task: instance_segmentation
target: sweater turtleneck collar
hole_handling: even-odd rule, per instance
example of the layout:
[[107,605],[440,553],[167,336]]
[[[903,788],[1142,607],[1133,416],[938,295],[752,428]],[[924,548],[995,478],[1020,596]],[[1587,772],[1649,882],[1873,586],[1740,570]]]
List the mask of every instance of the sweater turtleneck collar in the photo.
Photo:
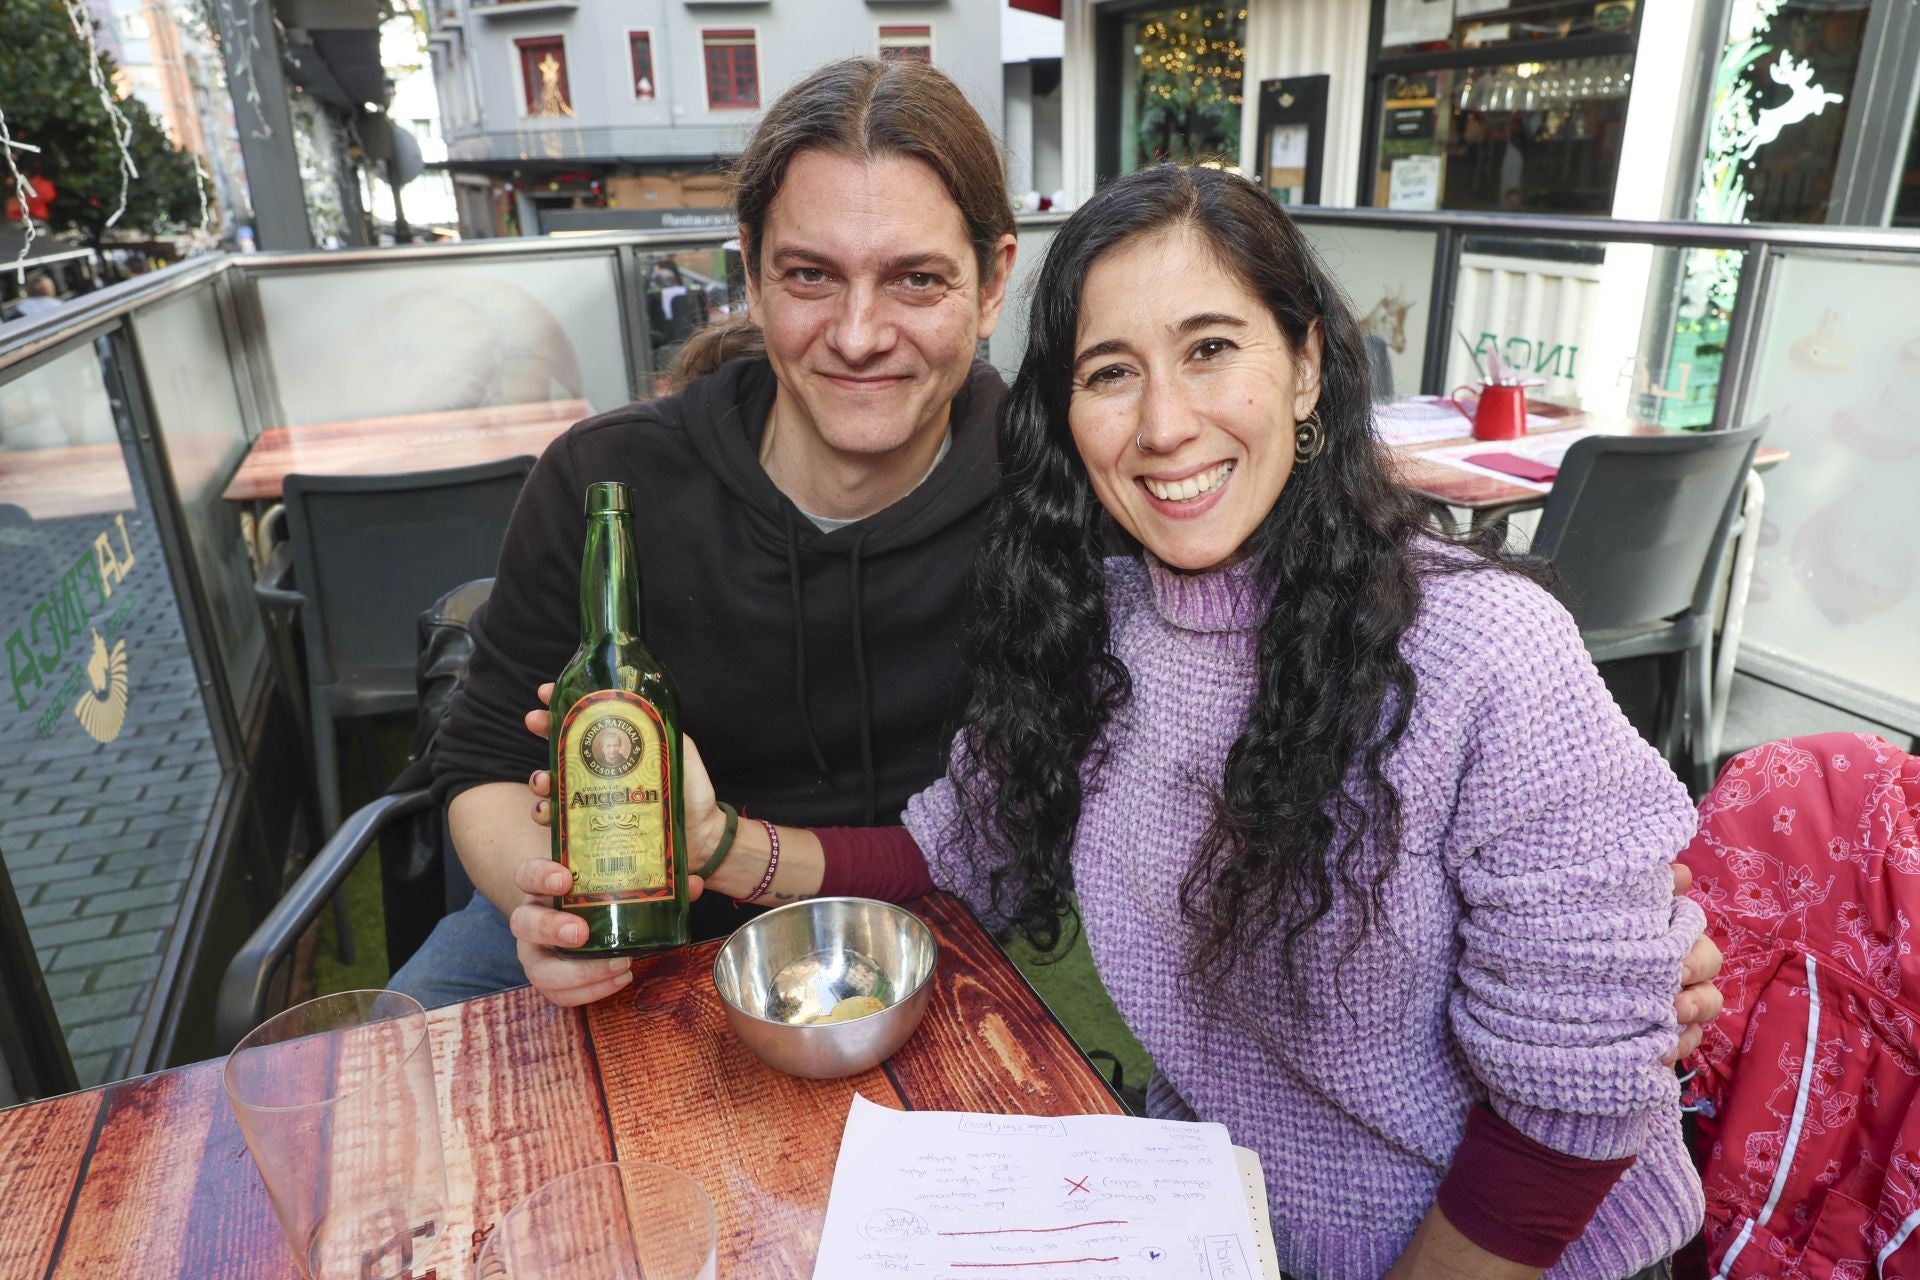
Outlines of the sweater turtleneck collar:
[[1257,630],[1267,614],[1270,602],[1258,588],[1258,576],[1252,561],[1244,561],[1204,572],[1190,573],[1172,569],[1159,562],[1149,551],[1143,554],[1156,610],[1166,622],[1187,632],[1249,635]]

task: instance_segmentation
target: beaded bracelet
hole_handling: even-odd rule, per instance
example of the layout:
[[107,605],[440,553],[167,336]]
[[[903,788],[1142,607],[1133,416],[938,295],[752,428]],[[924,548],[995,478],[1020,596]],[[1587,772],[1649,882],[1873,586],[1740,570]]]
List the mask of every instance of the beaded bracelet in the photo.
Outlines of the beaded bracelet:
[[712,854],[694,874],[704,879],[710,878],[730,854],[737,832],[740,816],[735,807],[720,801],[717,806],[726,818],[723,833]]
[[762,880],[752,893],[734,900],[736,905],[750,905],[767,891],[774,881],[780,858],[780,842],[776,827],[769,821],[760,818],[761,825],[766,829],[770,844],[770,859]]

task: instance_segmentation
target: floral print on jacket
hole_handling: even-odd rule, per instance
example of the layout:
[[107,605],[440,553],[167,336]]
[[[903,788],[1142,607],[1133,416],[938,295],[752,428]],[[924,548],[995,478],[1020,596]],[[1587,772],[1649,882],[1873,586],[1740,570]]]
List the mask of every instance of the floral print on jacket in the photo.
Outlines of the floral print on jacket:
[[1719,982],[1727,1004],[1691,1060],[1689,1099],[1699,1118],[1699,1153],[1707,1200],[1705,1235],[1715,1277],[1920,1277],[1920,958],[1914,955],[1914,921],[1920,918],[1920,761],[1873,735],[1834,733],[1767,744],[1733,758],[1701,806],[1701,825],[1682,858],[1695,872],[1693,892],[1726,959]]

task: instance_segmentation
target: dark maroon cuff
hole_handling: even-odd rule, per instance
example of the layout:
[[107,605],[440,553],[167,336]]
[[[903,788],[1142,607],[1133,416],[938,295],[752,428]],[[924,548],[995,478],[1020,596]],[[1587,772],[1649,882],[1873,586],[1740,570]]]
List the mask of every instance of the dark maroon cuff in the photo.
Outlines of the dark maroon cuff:
[[1439,1189],[1436,1202],[1447,1221],[1474,1244],[1498,1256],[1526,1266],[1549,1268],[1556,1264],[1567,1245],[1578,1239],[1621,1174],[1634,1163],[1635,1156],[1609,1160],[1585,1160],[1556,1151],[1522,1133],[1483,1104],[1469,1111],[1465,1136]]
[[934,888],[924,856],[910,832],[903,826],[886,827],[837,827],[812,829],[822,846],[825,868],[819,896],[857,896],[902,903],[924,896]]

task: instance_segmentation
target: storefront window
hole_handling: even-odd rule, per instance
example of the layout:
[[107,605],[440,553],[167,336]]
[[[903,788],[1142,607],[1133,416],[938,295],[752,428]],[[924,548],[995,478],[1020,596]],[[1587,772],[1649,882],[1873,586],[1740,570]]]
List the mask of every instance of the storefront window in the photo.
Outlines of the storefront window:
[[878,30],[878,55],[884,60],[916,61],[929,64],[933,61],[931,27],[927,25],[881,25]]
[[1701,220],[1723,222],[1825,222],[1833,192],[1836,168],[1859,67],[1871,0],[1771,0],[1757,5],[1738,6],[1716,77],[1731,88],[1716,98],[1710,122],[1697,213]]
[[1240,146],[1245,9],[1212,5],[1137,10],[1103,17],[1103,45],[1111,52],[1102,72],[1112,78],[1111,111],[1102,111],[1100,129],[1114,131],[1102,139],[1105,169],[1123,174],[1166,161],[1214,161],[1237,170]]
[[1611,210],[1632,77],[1633,56],[1621,55],[1384,74],[1379,78],[1377,163],[1372,203],[1387,208],[1606,214]]
[[1575,37],[1616,34],[1633,27],[1636,0],[1568,0],[1545,3],[1533,0],[1385,0],[1380,42],[1383,57],[1521,44]]

